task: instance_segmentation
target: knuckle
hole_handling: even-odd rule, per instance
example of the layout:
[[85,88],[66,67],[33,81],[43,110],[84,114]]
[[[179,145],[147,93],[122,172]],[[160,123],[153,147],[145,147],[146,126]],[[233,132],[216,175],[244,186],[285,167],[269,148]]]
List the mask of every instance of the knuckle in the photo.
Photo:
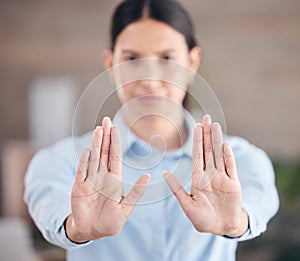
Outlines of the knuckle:
[[100,163],[99,169],[100,173],[107,174],[108,169],[106,165],[105,167],[105,164],[101,162]]
[[86,165],[88,162],[88,160],[84,159],[80,159],[79,164],[82,165]]
[[122,230],[122,228],[118,226],[116,226],[112,229],[111,234],[112,236],[116,236],[116,235],[120,234],[120,233]]
[[201,136],[195,135],[194,140],[196,142],[202,142],[203,140]]
[[99,162],[99,157],[91,157],[90,160],[91,163],[95,163]]
[[109,153],[109,149],[102,149],[101,154],[104,155],[108,155]]
[[92,144],[92,148],[93,148],[97,150],[98,150],[102,147],[98,144],[94,143]]
[[192,157],[197,160],[202,160],[203,158],[203,154],[200,152],[195,152],[197,153],[193,153]]
[[197,153],[196,158],[197,160],[201,160],[203,157],[202,153]]
[[199,175],[197,174],[202,174],[204,172],[201,170],[193,170],[193,174]]
[[138,197],[142,194],[141,193],[140,189],[136,188],[138,187],[133,187],[131,193],[132,197],[136,199]]
[[222,144],[222,140],[219,138],[214,138],[214,143],[219,146],[223,145]]
[[119,156],[115,154],[111,154],[110,156],[110,160],[115,161],[119,161],[120,159],[120,157]]
[[220,152],[215,152],[215,158],[218,159],[223,159],[223,154]]
[[186,208],[186,212],[187,216],[191,216],[193,211],[192,212],[192,208],[189,204]]
[[204,126],[204,130],[203,131],[205,135],[210,135],[211,134],[211,130],[210,126]]
[[208,152],[212,152],[213,150],[213,149],[212,145],[208,144],[205,145],[205,150]]
[[76,175],[81,175],[85,172],[80,169],[82,168],[78,168],[76,172]]

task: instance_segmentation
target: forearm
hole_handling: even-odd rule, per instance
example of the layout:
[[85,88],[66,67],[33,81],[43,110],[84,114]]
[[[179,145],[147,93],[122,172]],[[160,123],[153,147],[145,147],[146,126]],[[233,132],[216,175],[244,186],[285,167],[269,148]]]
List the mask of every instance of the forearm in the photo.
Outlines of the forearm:
[[[29,212],[36,225],[43,235],[45,239],[51,243],[66,249],[70,249],[78,247],[66,237],[64,226],[64,222],[71,212],[70,202],[69,197],[70,197],[69,192],[71,189],[69,184],[72,182],[73,176],[69,167],[57,161],[57,160],[48,149],[37,153],[31,162],[25,177],[25,187],[24,200],[28,207]],[[45,168],[45,162],[52,162],[52,164]],[[59,170],[57,166],[62,167]],[[54,191],[55,186],[56,190]]]
[[250,146],[246,153],[239,159],[238,170],[240,174],[240,178],[243,194],[242,206],[248,215],[249,223],[249,230],[245,235],[239,238],[240,241],[251,239],[259,235],[266,230],[268,221],[277,213],[279,206],[279,200],[277,190],[275,185],[274,172],[272,164],[266,153],[259,149],[252,146]]

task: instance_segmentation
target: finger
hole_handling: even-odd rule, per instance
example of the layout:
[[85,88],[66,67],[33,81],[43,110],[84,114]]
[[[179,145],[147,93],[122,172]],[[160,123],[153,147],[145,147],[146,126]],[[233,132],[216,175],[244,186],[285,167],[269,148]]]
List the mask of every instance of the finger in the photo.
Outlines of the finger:
[[147,175],[144,175],[138,179],[133,187],[129,193],[124,199],[121,203],[122,205],[125,209],[125,212],[128,219],[130,216],[135,206],[144,194],[146,187],[151,177],[151,175],[149,174],[145,174]]
[[203,119],[203,133],[204,131],[203,139],[204,147],[203,145],[204,151],[204,159],[205,169],[214,167],[213,147],[212,141],[211,120],[211,119],[210,115],[205,115]]
[[100,155],[100,171],[103,170],[108,170],[108,161],[109,153],[111,138],[111,121],[109,117],[104,117],[103,122],[102,120],[103,136],[102,145]]
[[201,179],[201,177],[203,173],[203,129],[201,125],[199,124],[197,124],[195,128],[194,134],[193,147],[193,167],[192,174],[193,184],[196,177],[197,176],[198,176],[197,180]]
[[111,130],[111,145],[109,158],[110,166],[110,170],[111,174],[115,176],[120,180],[121,180],[122,176],[122,151],[121,142],[120,131],[118,127],[117,126],[113,126]]
[[88,176],[91,177],[94,175],[96,175],[99,168],[100,153],[103,135],[103,129],[99,126],[97,126],[94,132],[91,150],[91,155],[90,155],[88,171]]
[[178,180],[174,175],[169,172],[164,172],[163,175],[168,185],[175,196],[179,202],[184,211],[185,210],[186,210],[187,205],[192,201],[192,199],[188,193],[187,193]]
[[118,179],[114,176],[107,172],[108,171],[101,173],[102,174],[98,176],[99,178],[97,185],[99,187],[97,187],[100,193],[107,198],[118,202],[119,203],[120,201],[120,197],[124,195],[123,188],[123,183]]
[[230,144],[228,143],[224,143],[223,148],[224,152],[225,162],[226,171],[229,177],[234,179],[237,178],[237,174],[235,160],[233,152]]
[[219,123],[215,122],[212,127],[213,133],[214,154],[216,167],[217,169],[224,170],[224,166],[223,149],[222,147],[223,143],[223,136],[221,127]]
[[83,183],[87,177],[87,171],[89,163],[90,151],[88,148],[85,148],[82,153],[80,157],[79,162],[77,169],[75,181],[76,184]]

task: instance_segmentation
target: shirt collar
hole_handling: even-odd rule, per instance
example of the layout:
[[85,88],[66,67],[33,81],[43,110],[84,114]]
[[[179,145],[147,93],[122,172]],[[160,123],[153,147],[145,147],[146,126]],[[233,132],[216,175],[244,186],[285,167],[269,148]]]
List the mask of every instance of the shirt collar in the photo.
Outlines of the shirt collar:
[[[118,126],[120,130],[121,139],[122,147],[122,154],[125,155],[132,147],[136,143],[145,148],[149,148],[149,145],[144,141],[135,135],[124,120],[123,116],[120,110],[116,114],[113,119],[113,124]],[[188,136],[186,141],[181,148],[178,148],[173,150],[167,151],[167,155],[176,157],[185,156],[192,158],[193,135],[195,126],[195,121],[191,114],[187,110],[183,109],[184,113],[185,122],[188,132]]]

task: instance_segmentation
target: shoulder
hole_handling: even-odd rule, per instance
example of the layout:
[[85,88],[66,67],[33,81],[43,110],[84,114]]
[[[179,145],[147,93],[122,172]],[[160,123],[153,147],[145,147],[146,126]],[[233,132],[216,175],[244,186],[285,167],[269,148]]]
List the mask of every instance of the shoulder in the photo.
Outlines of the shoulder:
[[259,173],[263,176],[268,179],[270,178],[273,179],[274,173],[273,165],[269,157],[265,151],[241,137],[229,135],[226,136],[226,141],[230,143],[234,154],[238,171],[243,173],[247,172],[248,174],[252,174],[254,175]]
[[260,157],[264,157],[269,158],[264,150],[263,150],[257,146],[251,143],[247,140],[244,138],[238,136],[230,135],[226,135],[225,141],[230,143],[231,146],[233,151],[236,158],[242,158],[246,156],[253,155],[259,155]]
[[77,162],[80,155],[85,147],[89,147],[92,135],[90,131],[80,136],[72,136],[66,137],[52,144],[37,151],[37,152],[32,159],[30,163],[29,168],[37,168],[41,167],[45,168],[45,166],[49,167],[53,167],[54,165],[59,166],[74,166]]

